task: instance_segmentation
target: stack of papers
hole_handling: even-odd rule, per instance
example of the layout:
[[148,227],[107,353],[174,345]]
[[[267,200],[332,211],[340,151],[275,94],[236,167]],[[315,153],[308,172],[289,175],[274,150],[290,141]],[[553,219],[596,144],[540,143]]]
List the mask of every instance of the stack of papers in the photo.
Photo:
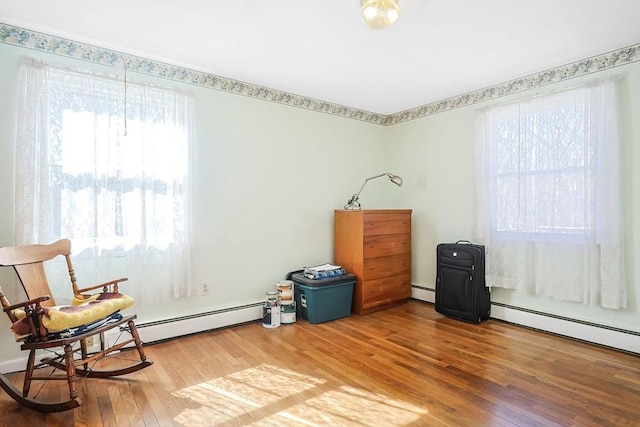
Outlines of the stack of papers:
[[344,275],[346,272],[341,266],[329,264],[324,264],[312,267],[304,267],[304,276],[310,279],[316,280],[317,279],[322,279],[337,276]]

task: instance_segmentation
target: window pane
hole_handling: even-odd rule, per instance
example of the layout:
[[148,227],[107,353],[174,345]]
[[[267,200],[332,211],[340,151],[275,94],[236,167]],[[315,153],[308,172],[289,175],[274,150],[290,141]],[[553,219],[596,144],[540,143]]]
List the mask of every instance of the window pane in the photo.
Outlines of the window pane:
[[496,191],[494,195],[495,212],[493,216],[496,231],[547,234],[580,234],[591,229],[594,225],[589,222],[589,193],[594,187],[589,171],[596,158],[589,142],[587,109],[585,103],[565,100],[555,96],[548,99],[531,101],[515,108],[510,106],[499,109],[492,113],[492,121]]
[[163,89],[130,83],[128,87],[127,104],[126,137],[124,114],[124,90],[121,82],[94,76],[88,78],[81,74],[53,71],[50,85],[52,104],[49,117],[52,134],[49,157],[51,170],[50,181],[51,198],[61,200],[54,219],[61,236],[85,239],[93,239],[108,247],[146,245],[165,248],[175,240],[176,227],[184,223],[184,198],[182,194],[187,173],[189,156],[188,131],[179,121],[182,110],[175,95]]

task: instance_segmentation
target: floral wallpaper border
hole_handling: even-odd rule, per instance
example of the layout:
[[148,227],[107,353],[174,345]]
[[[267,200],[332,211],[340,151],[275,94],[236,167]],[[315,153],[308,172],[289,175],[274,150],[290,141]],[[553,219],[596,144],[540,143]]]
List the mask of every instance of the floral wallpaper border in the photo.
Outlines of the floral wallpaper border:
[[630,63],[640,61],[640,43],[560,67],[468,93],[390,115],[383,115],[272,89],[240,81],[209,74],[139,57],[6,24],[0,23],[0,42],[8,44],[99,64],[121,68],[126,64],[128,70],[175,81],[269,101],[291,106],[373,123],[388,126],[524,91]]
[[624,65],[640,61],[640,43],[631,46],[589,58],[567,65],[513,80],[500,84],[436,102],[387,116],[384,125],[391,125],[478,103],[517,93],[535,89],[550,84]]

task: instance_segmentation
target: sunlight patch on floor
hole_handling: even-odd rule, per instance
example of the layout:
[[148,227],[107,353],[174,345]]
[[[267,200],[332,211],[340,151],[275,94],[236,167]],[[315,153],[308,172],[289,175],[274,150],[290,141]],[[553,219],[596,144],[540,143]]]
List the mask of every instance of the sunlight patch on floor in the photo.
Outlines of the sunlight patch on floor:
[[240,425],[271,426],[324,426],[329,425],[400,426],[409,424],[428,412],[426,410],[404,402],[349,386],[343,385],[332,387],[324,380],[301,374],[294,371],[267,365],[255,367],[173,392],[174,396],[183,399],[186,407],[174,420],[178,424],[186,427],[209,426],[228,423]]
[[309,425],[338,426],[358,425],[371,426],[400,426],[408,424],[416,420],[428,411],[413,405],[381,395],[347,386],[342,386],[337,389],[325,392],[315,398],[309,399],[302,403],[288,408],[286,414],[309,422]]

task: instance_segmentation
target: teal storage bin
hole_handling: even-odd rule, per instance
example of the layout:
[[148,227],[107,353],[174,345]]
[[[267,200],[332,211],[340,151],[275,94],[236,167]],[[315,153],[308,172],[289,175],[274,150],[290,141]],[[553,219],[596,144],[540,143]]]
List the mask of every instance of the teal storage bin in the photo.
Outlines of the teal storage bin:
[[303,274],[298,273],[291,275],[294,282],[294,293],[296,304],[296,310],[298,318],[303,318],[314,324],[321,323],[349,316],[351,312],[351,308],[353,296],[353,290],[356,279],[354,275],[350,274],[345,274],[340,276],[323,279],[314,280],[306,278]]

